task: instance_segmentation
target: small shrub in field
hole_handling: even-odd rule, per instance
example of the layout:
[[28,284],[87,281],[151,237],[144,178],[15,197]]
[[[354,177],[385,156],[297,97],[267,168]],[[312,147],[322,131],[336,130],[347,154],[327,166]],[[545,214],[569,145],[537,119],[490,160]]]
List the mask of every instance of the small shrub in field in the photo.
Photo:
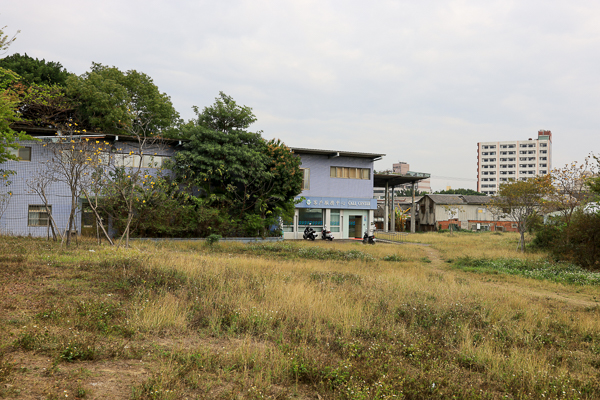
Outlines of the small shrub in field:
[[392,254],[383,257],[382,260],[386,261],[395,262],[400,262],[407,261],[406,258],[403,257],[396,254]]
[[206,242],[209,246],[213,246],[213,245],[218,243],[222,238],[222,236],[218,234],[212,234],[206,237]]
[[94,347],[89,345],[84,344],[79,342],[69,342],[65,348],[60,352],[60,357],[63,361],[72,362],[79,360],[83,361],[88,360],[92,360],[95,358],[96,352]]

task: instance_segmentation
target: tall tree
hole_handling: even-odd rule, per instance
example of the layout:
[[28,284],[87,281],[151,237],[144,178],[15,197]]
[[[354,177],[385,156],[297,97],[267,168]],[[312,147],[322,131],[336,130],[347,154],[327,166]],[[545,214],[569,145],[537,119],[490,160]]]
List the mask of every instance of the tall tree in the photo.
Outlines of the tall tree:
[[214,104],[204,108],[201,113],[196,107],[197,119],[183,128],[183,135],[189,139],[184,151],[177,152],[173,169],[179,181],[191,187],[200,188],[203,204],[228,211],[235,218],[246,221],[247,233],[265,235],[265,225],[277,215],[289,214],[293,208],[293,198],[301,192],[302,177],[299,170],[300,160],[279,140],[265,141],[261,136],[261,132],[251,132],[247,130],[256,119],[250,107],[238,105],[231,97],[221,91]]
[[497,195],[492,198],[489,205],[503,211],[502,213],[516,223],[520,237],[520,248],[523,253],[525,250],[525,244],[524,236],[534,218],[542,209],[546,201],[545,197],[552,192],[553,189],[549,175],[530,178],[525,180],[513,181],[501,184]]
[[79,102],[79,113],[81,120],[91,128],[107,133],[122,134],[138,130],[142,127],[153,135],[159,136],[179,120],[179,116],[172,104],[169,96],[161,92],[148,75],[134,70],[130,70],[124,73],[115,67],[109,67],[97,63],[93,63],[90,71],[80,76],[70,76],[67,80],[66,84],[68,96]]
[[[8,88],[11,84],[19,79],[18,74],[0,67],[0,164],[8,160],[17,160],[18,158],[13,151],[19,148],[18,141],[23,140],[32,139],[23,132],[18,132],[11,129],[11,125],[20,119],[16,111],[17,102],[15,98],[9,94]],[[5,51],[16,38],[16,34],[10,37],[3,32],[4,27],[0,29],[0,52]],[[4,174],[5,171],[0,170]]]
[[31,57],[26,54],[23,55],[16,53],[0,60],[0,66],[13,71],[21,76],[26,83],[40,85],[40,84],[64,86],[69,75],[72,75],[58,62],[41,60]]
[[570,226],[571,220],[577,208],[585,203],[588,192],[587,181],[592,175],[590,161],[590,157],[587,157],[582,164],[575,162],[568,164],[561,168],[557,168],[551,171],[551,179],[555,190],[550,193],[549,200],[549,206],[554,209],[558,210],[563,216],[563,220],[567,227]]

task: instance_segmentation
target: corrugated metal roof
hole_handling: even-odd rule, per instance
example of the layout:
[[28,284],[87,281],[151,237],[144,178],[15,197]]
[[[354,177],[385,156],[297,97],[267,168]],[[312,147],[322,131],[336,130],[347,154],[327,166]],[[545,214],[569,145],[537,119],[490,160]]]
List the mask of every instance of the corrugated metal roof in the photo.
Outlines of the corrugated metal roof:
[[466,195],[446,194],[429,194],[424,196],[430,197],[436,204],[445,205],[463,205],[470,204],[474,205],[481,204],[487,204],[491,201],[491,197],[487,196]]

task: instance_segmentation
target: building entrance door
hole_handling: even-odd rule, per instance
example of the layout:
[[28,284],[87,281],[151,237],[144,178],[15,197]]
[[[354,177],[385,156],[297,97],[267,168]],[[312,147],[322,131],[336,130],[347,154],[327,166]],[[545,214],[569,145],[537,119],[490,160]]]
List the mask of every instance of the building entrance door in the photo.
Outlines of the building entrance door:
[[351,238],[362,238],[362,234],[361,230],[362,228],[362,216],[351,216],[353,215],[349,216],[349,233],[348,237]]

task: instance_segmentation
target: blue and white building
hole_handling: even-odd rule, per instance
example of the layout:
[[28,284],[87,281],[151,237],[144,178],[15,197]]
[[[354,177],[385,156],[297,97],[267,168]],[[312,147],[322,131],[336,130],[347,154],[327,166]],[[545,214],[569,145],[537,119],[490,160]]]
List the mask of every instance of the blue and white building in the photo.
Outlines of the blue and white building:
[[[46,187],[47,209],[45,203],[39,195],[32,190],[31,185],[48,167],[48,160],[55,155],[51,149],[60,142],[61,137],[53,129],[35,128],[26,132],[38,140],[19,142],[21,148],[13,151],[14,156],[20,157],[18,161],[6,161],[0,165],[0,170],[16,172],[8,177],[9,185],[0,184],[0,199],[7,199],[6,203],[0,200],[0,234],[9,235],[42,237],[51,236],[50,213],[61,233],[67,230],[71,206],[71,193],[68,184],[58,180],[52,182]],[[73,135],[74,140],[91,140],[106,143],[103,157],[106,161],[105,168],[109,169],[115,166],[122,166],[142,169],[150,174],[154,173],[164,160],[171,157],[180,142],[173,140],[164,140],[144,148],[147,155],[140,155],[138,142],[135,138],[104,134]],[[85,234],[96,235],[95,217],[84,198],[78,198],[73,234]]]
[[374,161],[382,158],[385,154],[364,153],[298,148],[292,148],[293,152],[301,158],[301,168],[303,175],[303,190],[296,200],[301,200],[296,206],[294,220],[284,221],[284,239],[302,239],[303,231],[309,224],[319,233],[324,225],[330,230],[335,238],[341,239],[362,238],[364,232],[373,228],[374,212],[377,208],[377,200],[373,198],[374,168]]

